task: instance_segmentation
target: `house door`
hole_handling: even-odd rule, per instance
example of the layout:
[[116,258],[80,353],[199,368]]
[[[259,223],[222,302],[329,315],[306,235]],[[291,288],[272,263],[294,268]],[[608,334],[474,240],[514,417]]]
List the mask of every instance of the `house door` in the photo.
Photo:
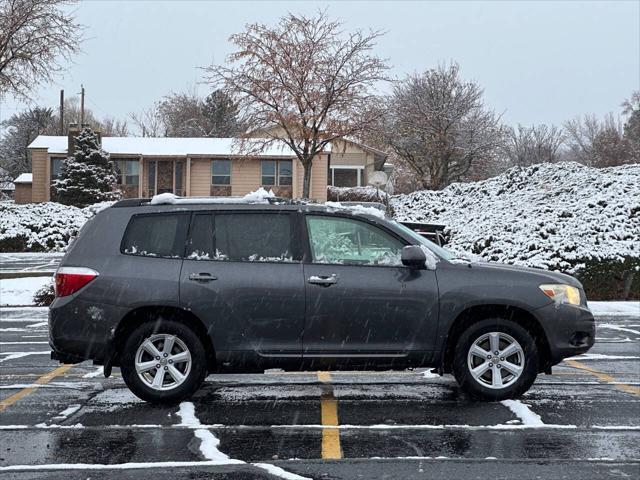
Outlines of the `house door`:
[[173,193],[173,161],[157,161],[157,175],[156,194],[167,193]]
[[[183,194],[183,186],[182,186],[184,174],[182,161],[175,162],[175,173],[174,170],[174,162],[170,160],[157,160],[149,161],[146,167],[147,168],[148,196],[164,193],[175,193],[179,195]],[[174,192],[174,173],[175,175],[175,190]]]

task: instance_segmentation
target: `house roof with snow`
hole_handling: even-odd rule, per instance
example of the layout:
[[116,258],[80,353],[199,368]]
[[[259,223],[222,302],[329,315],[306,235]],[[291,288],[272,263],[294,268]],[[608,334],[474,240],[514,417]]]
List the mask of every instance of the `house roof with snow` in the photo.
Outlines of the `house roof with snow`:
[[28,183],[32,183],[33,179],[33,177],[32,173],[22,173],[15,179],[13,183],[15,184]]
[[[102,148],[113,155],[170,156],[225,156],[242,155],[236,138],[190,138],[168,137],[102,137]],[[27,147],[32,149],[45,148],[52,154],[67,154],[68,136],[52,136],[40,135]],[[294,152],[284,144],[272,145],[262,152],[258,156],[288,157],[295,156]]]

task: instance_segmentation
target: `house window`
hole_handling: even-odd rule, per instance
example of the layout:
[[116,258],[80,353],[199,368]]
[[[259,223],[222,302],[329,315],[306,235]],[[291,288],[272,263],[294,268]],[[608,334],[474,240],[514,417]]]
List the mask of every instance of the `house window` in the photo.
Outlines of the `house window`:
[[212,185],[231,185],[231,160],[212,160],[212,179],[211,181]]
[[134,186],[139,184],[139,160],[119,160],[115,159],[114,162],[116,166],[116,171],[119,178],[119,185],[130,185]]
[[52,157],[50,161],[51,161],[51,179],[52,181],[57,179],[61,173],[62,165],[65,158],[61,157]]
[[292,160],[263,160],[261,164],[262,168],[262,185],[267,186],[288,186],[292,185]]
[[330,167],[330,178],[332,186],[341,187],[354,187],[362,185],[362,173],[363,167]]

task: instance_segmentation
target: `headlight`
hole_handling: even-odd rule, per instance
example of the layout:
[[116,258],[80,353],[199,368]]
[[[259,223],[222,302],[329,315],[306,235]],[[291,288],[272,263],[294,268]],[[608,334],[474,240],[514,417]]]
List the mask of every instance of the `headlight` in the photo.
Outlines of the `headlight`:
[[560,305],[563,303],[573,305],[580,305],[580,292],[578,288],[569,285],[561,284],[544,284],[539,286],[543,293]]

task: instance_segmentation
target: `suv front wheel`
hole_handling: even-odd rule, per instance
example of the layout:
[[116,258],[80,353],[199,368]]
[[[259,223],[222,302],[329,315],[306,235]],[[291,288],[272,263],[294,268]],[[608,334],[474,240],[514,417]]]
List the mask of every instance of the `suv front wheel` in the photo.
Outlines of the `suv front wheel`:
[[134,394],[147,402],[162,404],[175,404],[191,396],[202,385],[207,373],[206,354],[202,343],[191,329],[185,325],[174,321],[160,320],[143,324],[134,330],[125,343],[121,358],[121,369],[124,381]]
[[454,354],[453,369],[455,377],[462,388],[473,397],[485,400],[497,401],[517,397],[528,390],[536,378],[538,370],[538,353],[535,341],[529,332],[517,323],[504,319],[487,319],[471,325],[463,333],[457,342]]

